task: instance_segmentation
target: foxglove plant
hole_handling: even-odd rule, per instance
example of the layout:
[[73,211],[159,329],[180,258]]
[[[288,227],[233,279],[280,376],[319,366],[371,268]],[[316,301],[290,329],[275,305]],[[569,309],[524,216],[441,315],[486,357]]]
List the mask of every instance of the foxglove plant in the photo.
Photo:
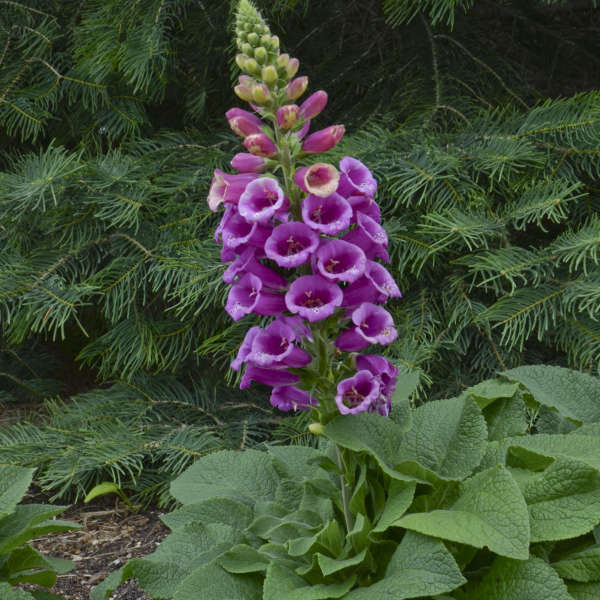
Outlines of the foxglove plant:
[[396,368],[382,356],[356,354],[372,345],[392,344],[397,335],[391,315],[381,306],[390,298],[402,297],[392,277],[378,259],[387,261],[387,236],[380,224],[380,211],[374,199],[378,184],[369,169],[358,159],[346,156],[336,165],[313,159],[334,147],[344,135],[344,126],[336,124],[308,134],[312,120],[325,109],[328,97],[323,89],[313,93],[299,105],[295,104],[308,88],[308,77],[297,76],[300,61],[280,52],[279,42],[250,3],[244,0],[239,5],[236,27],[238,49],[236,61],[242,72],[234,92],[252,109],[232,108],[225,113],[231,129],[241,137],[247,153],[236,154],[231,163],[239,174],[226,174],[217,169],[207,199],[211,210],[225,209],[215,238],[223,244],[222,260],[230,263],[223,277],[231,286],[226,305],[227,312],[236,321],[251,313],[275,318],[265,328],[250,328],[231,367],[238,370],[245,365],[241,386],[257,381],[272,386],[271,404],[281,410],[312,410],[314,432],[340,414],[376,412],[387,417],[395,384]]

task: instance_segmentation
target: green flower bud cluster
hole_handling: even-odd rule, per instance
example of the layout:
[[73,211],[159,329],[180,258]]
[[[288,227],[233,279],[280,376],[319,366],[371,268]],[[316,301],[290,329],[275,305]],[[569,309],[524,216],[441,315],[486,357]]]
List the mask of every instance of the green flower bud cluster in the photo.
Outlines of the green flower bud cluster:
[[[236,39],[238,48],[240,52],[236,57],[236,63],[242,72],[252,78],[252,82],[245,80],[245,85],[254,90],[254,94],[250,91],[253,103],[265,106],[273,96],[284,98],[281,92],[297,72],[299,64],[298,60],[286,54],[280,54],[279,43],[279,38],[271,33],[269,28],[259,12],[250,0],[240,0],[237,11],[236,26]],[[266,84],[268,93],[263,90]]]

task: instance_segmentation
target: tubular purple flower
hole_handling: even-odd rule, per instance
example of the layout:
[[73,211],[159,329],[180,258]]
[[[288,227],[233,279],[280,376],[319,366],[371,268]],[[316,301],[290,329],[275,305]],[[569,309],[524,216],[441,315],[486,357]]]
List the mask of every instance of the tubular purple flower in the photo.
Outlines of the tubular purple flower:
[[386,249],[388,244],[387,232],[374,220],[364,213],[359,212],[356,214],[357,226],[343,237],[344,240],[357,245],[361,247],[368,258],[381,258],[385,262],[389,262],[389,256]]
[[299,114],[300,118],[307,120],[311,119],[321,113],[327,104],[328,96],[326,92],[320,89],[319,91],[315,92],[304,101],[301,105]]
[[257,260],[256,255],[257,249],[252,247],[248,247],[236,258],[226,270],[223,275],[223,280],[229,284],[234,284],[237,278],[242,276],[247,273],[251,273],[260,278],[264,286],[276,289],[285,289],[288,285],[287,280],[268,267],[262,264]]
[[240,389],[248,388],[253,381],[272,387],[286,386],[294,384],[299,381],[299,376],[291,373],[284,369],[273,369],[263,368],[252,365],[247,365],[240,383]]
[[335,282],[340,281],[351,283],[357,280],[364,273],[367,261],[366,257],[363,251],[357,246],[341,240],[334,239],[321,245],[316,254],[316,263],[317,269],[320,275],[327,279]]
[[270,177],[261,177],[249,183],[246,187],[244,192],[240,197],[238,205],[238,209],[241,216],[249,222],[265,223],[277,213],[287,208],[284,194],[277,181]]
[[304,167],[297,170],[294,176],[295,183],[305,192],[321,197],[326,197],[336,192],[338,186],[340,174],[333,165],[326,163],[316,163],[308,167]]
[[377,223],[381,223],[381,211],[376,201],[369,197],[360,195],[354,195],[346,198],[353,210],[353,216],[351,220],[353,223],[357,222],[357,216],[359,212],[367,215]]
[[304,94],[308,85],[308,77],[303,76],[293,79],[286,87],[286,91],[287,97],[291,100],[295,100]]
[[247,314],[252,313],[263,315],[273,315],[281,313],[285,308],[284,296],[267,290],[266,291],[260,278],[255,275],[248,273],[241,278],[230,290],[226,304],[225,309],[235,322]]
[[243,363],[246,362],[251,350],[253,340],[261,330],[261,328],[257,326],[252,326],[247,332],[241,344],[236,357],[231,364],[231,368],[236,371],[239,371]]
[[341,350],[350,352],[359,351],[371,344],[377,344],[386,345],[392,343],[397,337],[397,332],[393,325],[393,317],[383,308],[370,302],[365,302],[353,311],[351,318],[355,326],[354,328],[342,332],[335,341],[335,345]]
[[240,215],[237,210],[233,210],[228,217],[226,221],[222,226],[220,231],[224,247],[234,250],[240,255],[248,246],[253,246],[260,249],[264,248],[264,243],[271,234],[273,227],[257,223],[250,223]]
[[247,136],[243,142],[245,148],[252,154],[268,158],[273,157],[277,155],[277,148],[273,141],[264,133],[255,133]]
[[376,262],[368,260],[365,270],[364,276],[359,278],[353,283],[344,289],[344,298],[342,306],[346,307],[357,306],[363,302],[370,302],[383,303],[390,297],[403,297],[395,281],[386,268]]
[[311,322],[322,320],[332,315],[335,310],[341,303],[343,296],[342,290],[335,284],[318,275],[307,275],[300,277],[293,282],[285,296],[285,303],[289,311],[302,317]]
[[292,328],[294,332],[294,338],[290,341],[301,341],[302,337],[312,341],[313,340],[312,333],[309,327],[307,326],[305,321],[299,316],[290,316],[278,315],[275,321],[279,321]]
[[240,115],[239,117],[235,117],[229,120],[229,124],[233,132],[239,136],[244,138],[252,134],[262,133],[261,127],[256,125],[245,117]]
[[380,390],[379,382],[373,376],[370,371],[364,370],[360,370],[353,377],[340,381],[337,386],[337,394],[335,397],[336,404],[341,414],[357,414],[368,410],[379,394]]
[[341,173],[339,193],[345,197],[352,195],[362,194],[371,198],[375,196],[377,189],[377,182],[367,167],[360,161],[352,157],[347,156],[342,158],[339,164]]
[[214,176],[212,180],[207,201],[210,210],[216,212],[221,203],[228,203],[237,204],[238,200],[245,189],[246,185],[258,177],[257,175],[247,173],[239,174],[227,174],[217,169],[214,172]]
[[294,104],[290,105],[285,105],[281,107],[277,110],[276,117],[277,123],[280,129],[285,130],[289,130],[297,123],[298,119],[299,107]]
[[305,198],[302,204],[302,217],[304,222],[315,231],[329,235],[334,235],[343,231],[349,227],[352,214],[352,210],[348,202],[336,193],[323,198],[311,194]]
[[327,151],[334,147],[341,139],[345,132],[345,127],[342,125],[333,125],[318,131],[312,134],[305,139],[302,144],[302,150],[306,153],[322,153]]
[[252,113],[246,110],[239,108],[235,107],[228,110],[225,114],[228,121],[230,121],[235,118],[242,117],[251,122],[259,128],[265,125],[259,117]]
[[317,400],[307,392],[293,386],[281,386],[273,389],[271,394],[270,401],[272,406],[286,412],[293,410],[308,410],[311,406],[317,404]]
[[273,260],[281,267],[290,268],[296,267],[308,261],[310,257],[316,250],[320,242],[319,236],[303,223],[292,221],[275,227],[271,235],[265,242],[264,250],[267,257]]
[[389,416],[391,409],[391,399],[394,393],[397,379],[398,369],[382,356],[361,354],[356,357],[356,363],[357,369],[370,371],[378,380],[380,384],[380,393],[378,397],[374,402],[371,409],[378,412],[383,416]]
[[264,171],[271,166],[272,161],[264,157],[246,153],[237,153],[234,157],[231,162],[233,168],[243,173],[259,173]]
[[258,366],[265,367],[276,367],[281,366],[299,368],[308,365],[312,360],[312,355],[292,343],[296,333],[293,328],[278,320],[271,323],[263,330],[254,336],[250,352],[247,356],[246,360]]

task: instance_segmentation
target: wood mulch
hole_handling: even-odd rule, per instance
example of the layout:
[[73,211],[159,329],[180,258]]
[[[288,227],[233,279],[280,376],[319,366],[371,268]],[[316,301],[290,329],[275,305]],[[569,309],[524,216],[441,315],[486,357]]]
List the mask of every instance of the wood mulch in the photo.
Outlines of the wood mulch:
[[[120,503],[116,504],[100,500],[87,504],[76,504],[57,516],[57,519],[72,521],[82,525],[81,529],[47,535],[32,541],[31,545],[44,554],[70,559],[74,562],[74,568],[69,572],[58,576],[56,584],[50,591],[63,597],[67,600],[88,600],[93,588],[112,572],[119,568],[132,558],[149,555],[169,533],[169,529],[160,521],[159,516],[162,511],[152,508],[132,514],[127,507]],[[110,596],[110,600],[152,600],[132,580],[123,584]],[[38,496],[31,495],[24,501],[37,502],[44,501]]]

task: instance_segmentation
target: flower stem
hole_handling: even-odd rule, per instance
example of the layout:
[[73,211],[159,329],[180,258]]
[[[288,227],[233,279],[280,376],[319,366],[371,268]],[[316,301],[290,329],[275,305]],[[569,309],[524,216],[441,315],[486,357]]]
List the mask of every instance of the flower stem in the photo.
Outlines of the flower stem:
[[349,503],[349,489],[346,480],[346,466],[339,448],[336,443],[335,447],[336,449],[337,464],[340,469],[340,483],[344,516],[347,533],[350,533],[354,525],[354,515],[350,512]]

